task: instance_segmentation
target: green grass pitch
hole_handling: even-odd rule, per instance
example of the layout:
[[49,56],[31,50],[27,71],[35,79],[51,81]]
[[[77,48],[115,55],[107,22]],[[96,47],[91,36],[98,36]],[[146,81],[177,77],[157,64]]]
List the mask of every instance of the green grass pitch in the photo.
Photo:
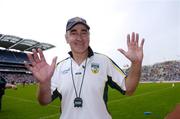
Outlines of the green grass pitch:
[[[134,95],[132,96],[124,96],[115,90],[109,88],[109,90],[108,109],[114,119],[164,119],[164,118],[167,114],[169,112],[174,108],[177,103],[180,103],[180,83],[175,83],[175,85],[173,88],[171,83],[150,83],[148,84],[140,84],[137,89]],[[47,106],[43,106],[39,105],[36,98],[36,94],[37,86],[35,85],[28,85],[24,87],[22,85],[18,85],[18,90],[15,90],[7,89],[4,96],[3,97],[2,106],[2,110],[0,113],[0,119],[58,119],[60,114],[60,106],[59,108],[60,103],[59,99],[57,99],[52,103]],[[144,115],[144,112],[151,112],[151,114],[149,115]]]

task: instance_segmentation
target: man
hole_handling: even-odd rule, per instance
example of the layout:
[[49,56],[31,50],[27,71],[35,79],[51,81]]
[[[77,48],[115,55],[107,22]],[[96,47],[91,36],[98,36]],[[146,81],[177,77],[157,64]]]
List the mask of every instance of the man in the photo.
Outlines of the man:
[[8,88],[17,89],[16,85],[11,84],[6,82],[5,78],[3,76],[2,77],[0,73],[0,110],[1,112],[2,104],[2,98],[5,92],[5,89]]
[[33,74],[39,82],[38,99],[40,104],[44,105],[48,104],[52,101],[57,97],[60,97],[61,101],[61,119],[111,119],[111,117],[107,110],[108,90],[108,85],[116,89],[122,93],[128,95],[132,95],[136,88],[138,84],[140,78],[141,72],[141,68],[143,57],[143,48],[144,40],[142,40],[140,46],[138,45],[139,39],[139,35],[132,32],[132,36],[128,35],[127,38],[128,51],[127,52],[122,49],[117,49],[122,53],[132,62],[130,70],[127,76],[111,59],[104,55],[97,53],[93,52],[89,45],[90,37],[90,27],[83,18],[76,17],[68,20],[66,27],[66,33],[65,35],[66,41],[70,46],[71,51],[69,53],[70,57],[69,57],[62,61],[56,66],[56,61],[57,57],[54,58],[51,65],[47,64],[41,49],[36,50],[34,49],[32,50],[33,54],[28,54],[28,57],[32,64],[32,65],[25,64],[26,66]]
[[180,104],[177,104],[175,108],[174,107],[173,111],[168,114],[165,118],[166,119],[180,119]]

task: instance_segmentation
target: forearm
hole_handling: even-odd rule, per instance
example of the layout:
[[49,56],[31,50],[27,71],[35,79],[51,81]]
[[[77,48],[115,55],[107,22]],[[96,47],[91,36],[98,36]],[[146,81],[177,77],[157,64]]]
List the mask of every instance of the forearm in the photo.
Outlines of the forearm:
[[137,63],[132,63],[128,74],[128,77],[127,77],[125,85],[126,85],[126,95],[132,95],[136,89],[137,85],[138,86],[141,74],[141,70],[142,62],[135,62]]
[[11,88],[12,88],[12,85],[9,83],[8,82],[5,86],[5,88],[8,88],[6,89]]
[[5,88],[8,89],[12,88],[16,88],[16,85],[10,84],[11,83],[6,83]]
[[49,82],[45,82],[47,83],[39,83],[38,90],[38,100],[41,105],[46,105],[50,103],[51,101],[51,88],[50,90],[51,83]]

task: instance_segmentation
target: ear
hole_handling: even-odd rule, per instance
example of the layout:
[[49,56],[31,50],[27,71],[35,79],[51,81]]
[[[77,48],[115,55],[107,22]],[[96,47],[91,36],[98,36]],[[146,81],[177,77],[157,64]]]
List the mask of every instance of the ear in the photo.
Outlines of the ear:
[[66,42],[67,43],[69,43],[68,37],[68,33],[66,32],[65,36]]

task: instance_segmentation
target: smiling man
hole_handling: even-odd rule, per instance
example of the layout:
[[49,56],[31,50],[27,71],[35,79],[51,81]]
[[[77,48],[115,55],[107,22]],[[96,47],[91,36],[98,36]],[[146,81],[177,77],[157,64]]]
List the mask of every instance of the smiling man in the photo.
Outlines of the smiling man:
[[40,104],[44,105],[48,104],[58,97],[61,99],[61,110],[62,110],[60,118],[63,119],[110,119],[112,118],[108,111],[107,107],[108,95],[108,85],[113,88],[126,95],[132,95],[138,85],[141,73],[141,69],[143,57],[143,48],[144,40],[143,38],[139,46],[139,35],[133,32],[131,36],[128,33],[127,40],[128,51],[124,51],[123,49],[118,49],[121,53],[131,61],[131,68],[127,76],[118,65],[108,57],[102,54],[93,52],[93,51],[89,45],[90,39],[90,28],[85,19],[79,17],[75,17],[68,20],[66,27],[66,31],[65,38],[70,47],[69,57],[60,62],[56,66],[56,56],[53,60],[51,65],[47,64],[41,49],[37,50],[33,49],[33,54],[28,54],[29,59],[33,65],[26,64],[26,66],[33,74],[39,82],[38,99]]

